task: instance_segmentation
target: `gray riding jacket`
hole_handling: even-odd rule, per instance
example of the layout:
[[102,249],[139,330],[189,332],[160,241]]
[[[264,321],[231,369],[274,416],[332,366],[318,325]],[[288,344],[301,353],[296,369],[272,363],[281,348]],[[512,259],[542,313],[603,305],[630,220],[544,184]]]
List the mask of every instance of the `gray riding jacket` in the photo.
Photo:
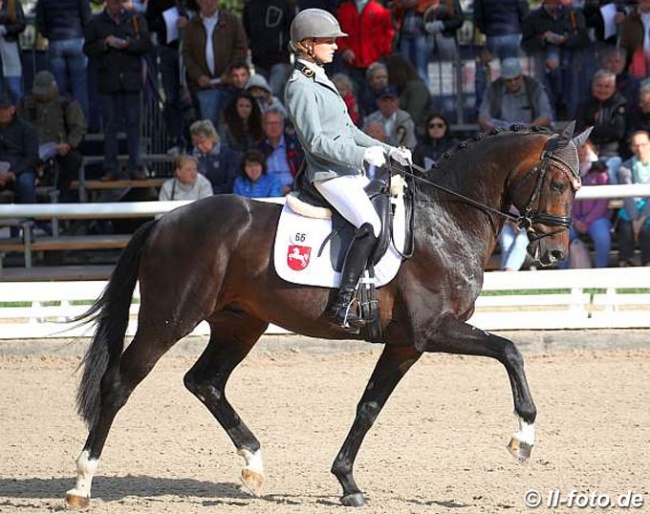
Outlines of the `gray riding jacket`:
[[310,182],[322,181],[342,176],[360,174],[363,167],[363,159],[366,148],[372,146],[382,146],[388,154],[391,147],[367,135],[355,126],[348,113],[346,105],[333,84],[327,77],[322,69],[314,64],[299,60],[298,65],[301,69],[295,69],[285,88],[285,103],[292,123],[305,152],[306,176]]

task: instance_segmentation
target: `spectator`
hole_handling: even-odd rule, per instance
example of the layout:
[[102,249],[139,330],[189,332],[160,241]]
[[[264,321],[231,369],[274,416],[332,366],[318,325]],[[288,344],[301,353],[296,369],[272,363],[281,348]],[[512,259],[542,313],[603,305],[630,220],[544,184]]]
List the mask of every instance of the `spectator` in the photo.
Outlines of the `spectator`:
[[403,146],[411,149],[416,145],[415,125],[410,115],[405,111],[399,109],[398,91],[392,86],[387,86],[378,93],[377,102],[380,108],[365,118],[364,122],[364,126],[374,121],[382,123],[387,135],[387,144],[394,146]]
[[243,156],[240,175],[236,179],[234,185],[233,193],[249,198],[259,198],[282,197],[283,193],[280,183],[277,176],[268,174],[265,157],[259,150],[252,149],[247,151]]
[[574,106],[582,92],[581,83],[584,73],[580,63],[579,52],[589,44],[584,17],[580,11],[564,5],[561,0],[542,0],[542,6],[529,12],[525,18],[522,28],[522,47],[534,60],[535,78],[545,86],[557,119],[565,119],[572,116]]
[[244,151],[257,145],[263,136],[262,121],[261,111],[257,101],[248,92],[243,92],[237,94],[226,107],[223,113],[223,123],[221,127],[220,134],[222,143],[235,151],[241,156]]
[[226,194],[231,193],[239,164],[238,157],[234,151],[220,143],[220,139],[211,120],[201,120],[193,123],[189,129],[194,147],[193,155],[197,160],[197,170],[209,180],[214,194]]
[[[607,267],[611,248],[611,224],[610,219],[611,215],[608,205],[608,199],[597,199],[595,200],[579,200],[573,203],[572,216],[573,223],[570,233],[570,241],[572,242],[576,239],[589,237],[593,240],[595,249],[594,264],[597,268]],[[583,186],[607,185],[609,180],[606,165],[599,161],[595,161],[582,179]]]
[[44,161],[53,158],[59,170],[58,177],[45,177],[47,182],[57,187],[61,191],[63,201],[72,200],[69,189],[70,183],[78,178],[83,159],[79,149],[87,130],[86,119],[78,101],[60,94],[54,75],[48,71],[41,71],[36,74],[31,95],[27,95],[20,104],[20,114],[37,129],[40,159]]
[[245,91],[247,84],[251,77],[251,70],[245,59],[237,59],[230,64],[227,71],[228,79],[228,85],[222,89],[222,96],[221,103],[222,107],[227,106],[237,93]]
[[245,89],[252,97],[256,99],[261,112],[263,113],[271,109],[283,111],[286,117],[286,110],[280,99],[273,95],[272,90],[265,78],[261,75],[257,74],[249,79]]
[[413,162],[423,168],[428,169],[439,161],[444,152],[450,151],[460,142],[450,134],[450,129],[448,121],[442,113],[435,112],[428,115],[425,124],[426,131],[422,141],[416,144],[413,153]]
[[263,121],[264,139],[260,142],[259,147],[266,159],[265,166],[270,176],[277,176],[283,195],[293,190],[293,182],[303,162],[304,154],[297,137],[293,134],[289,134],[285,129],[285,115],[283,111],[272,109],[263,114]]
[[188,78],[189,87],[200,105],[201,119],[210,119],[217,128],[220,124],[220,114],[223,107],[223,88],[227,85],[229,64],[246,56],[247,46],[246,36],[242,24],[236,16],[220,8],[217,0],[197,0],[201,14],[191,19],[186,28],[183,37],[183,56]]
[[151,32],[155,34],[157,41],[156,52],[158,60],[158,70],[160,74],[164,96],[164,102],[163,113],[169,139],[168,144],[168,154],[176,155],[184,150],[187,145],[184,134],[183,97],[183,89],[181,85],[180,57],[179,53],[180,37],[173,31],[168,35],[167,24],[163,14],[171,9],[176,9],[175,30],[180,33],[185,30],[190,18],[199,8],[194,0],[148,0],[146,10],[146,16]]
[[[641,251],[641,264],[645,266],[650,265],[650,225],[647,218],[650,213],[650,204],[648,197],[629,197],[624,200],[624,207],[619,212],[619,218],[617,224],[617,230],[619,253],[619,265],[623,267],[632,266],[635,245],[637,241]],[[631,136],[631,148],[634,156],[622,164],[618,171],[618,181],[622,184],[640,184],[650,182],[650,134],[646,131],[638,131]]]
[[425,83],[419,76],[416,70],[406,58],[400,54],[394,54],[388,59],[387,66],[389,77],[389,84],[397,89],[400,93],[399,102],[400,109],[408,112],[416,125],[416,133],[420,135],[424,134],[424,124],[426,120],[427,114],[431,109],[431,96]]
[[85,116],[89,115],[87,68],[87,59],[83,52],[84,36],[84,29],[91,16],[90,6],[88,0],[39,0],[36,6],[36,25],[40,33],[48,39],[49,62],[55,77],[60,92],[72,95],[79,103]]
[[343,99],[346,105],[350,118],[356,126],[359,126],[362,120],[359,109],[352,82],[346,74],[342,73],[338,73],[332,76],[332,81],[340,95]]
[[550,127],[552,122],[552,112],[550,104],[543,87],[536,79],[523,74],[519,60],[515,58],[507,58],[502,61],[500,77],[489,84],[479,109],[478,123],[482,130],[490,130],[496,127],[508,126],[515,124]]
[[283,96],[284,85],[288,79],[291,72],[290,56],[287,44],[290,38],[290,27],[295,14],[295,3],[291,0],[249,0],[244,3],[242,19],[243,25],[247,35],[253,63],[256,69],[256,73],[260,73],[267,78],[273,95],[279,97]]
[[617,180],[617,172],[621,162],[619,154],[620,142],[625,134],[627,103],[624,97],[616,91],[616,75],[612,72],[600,69],[594,76],[590,95],[578,104],[576,118],[577,130],[584,130],[592,125],[593,127],[590,137],[596,146],[600,159],[604,161],[608,167],[609,179],[609,184],[615,184]]
[[357,87],[356,92],[360,108],[360,115],[365,116],[377,110],[378,106],[376,100],[377,93],[388,85],[388,69],[384,62],[377,61],[371,64],[366,71],[366,82],[362,88]]
[[125,9],[121,0],[107,0],[104,10],[93,16],[86,27],[84,52],[97,63],[98,84],[102,100],[104,123],[105,152],[103,180],[114,180],[122,175],[119,169],[117,136],[118,120],[125,118],[129,159],[128,164],[129,174],[134,178],[146,178],[146,174],[142,166],[140,136],[141,110],[140,94],[143,88],[143,56],[149,51],[151,43],[146,21],[142,15]]
[[[641,130],[650,131],[650,79],[644,79],[641,83],[639,89],[639,95],[637,100],[631,104],[628,110],[628,119],[626,125],[626,130],[627,136],[625,140],[629,141],[632,133]],[[631,152],[629,154],[623,149],[621,149],[621,154],[628,158],[632,156]]]
[[36,166],[38,159],[38,139],[36,131],[25,121],[15,115],[16,110],[11,97],[6,93],[0,93],[0,190],[7,189],[14,190],[16,197],[16,203],[27,204],[36,202]]
[[637,78],[642,79],[650,76],[650,36],[648,33],[648,24],[647,20],[650,15],[650,0],[638,0],[636,9],[629,13],[622,22],[620,28],[620,47],[625,50],[627,66],[630,73]]
[[475,27],[486,36],[486,47],[490,54],[502,61],[507,58],[519,58],[519,48],[522,38],[522,27],[523,21],[529,11],[528,0],[474,0],[473,12]]
[[173,201],[188,200],[193,201],[212,196],[213,192],[211,183],[206,177],[198,173],[197,166],[197,160],[194,156],[180,155],[175,160],[174,178],[165,181],[160,189],[159,196],[159,201]]
[[369,121],[364,127],[364,132],[371,137],[381,142],[386,143],[387,137],[385,130],[384,124],[378,121]]
[[616,75],[616,90],[625,97],[629,106],[633,105],[638,99],[640,83],[639,79],[630,74],[626,69],[625,53],[622,49],[614,47],[610,47],[603,52],[602,63],[602,68],[612,72]]
[[19,36],[26,28],[24,13],[21,5],[20,0],[7,0],[0,3],[0,53],[2,64],[2,87],[0,93],[4,91],[10,94],[13,103],[15,106],[23,95],[22,78],[22,68],[20,52],[18,41]]
[[430,5],[424,13],[423,18],[425,31],[432,36],[433,42],[433,54],[437,56],[439,60],[446,61],[454,60],[458,55],[458,43],[456,35],[464,21],[462,9],[459,0],[429,0]]
[[348,35],[337,40],[338,49],[344,65],[344,71],[350,76],[358,91],[365,87],[365,74],[368,67],[374,62],[389,56],[392,51],[392,44],[395,31],[392,23],[391,12],[376,0],[346,0],[339,7],[337,16],[342,32]]

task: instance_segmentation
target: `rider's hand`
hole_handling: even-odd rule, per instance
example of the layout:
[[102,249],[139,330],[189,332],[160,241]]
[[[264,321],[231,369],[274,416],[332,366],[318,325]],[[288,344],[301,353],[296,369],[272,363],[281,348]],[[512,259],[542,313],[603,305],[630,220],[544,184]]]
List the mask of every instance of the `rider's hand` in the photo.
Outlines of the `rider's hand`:
[[407,148],[403,147],[396,147],[391,149],[389,153],[389,157],[394,160],[398,163],[403,166],[408,166],[412,165],[412,155],[411,151]]
[[378,167],[383,167],[386,163],[386,156],[383,147],[378,146],[367,147],[364,153],[364,161],[369,164]]

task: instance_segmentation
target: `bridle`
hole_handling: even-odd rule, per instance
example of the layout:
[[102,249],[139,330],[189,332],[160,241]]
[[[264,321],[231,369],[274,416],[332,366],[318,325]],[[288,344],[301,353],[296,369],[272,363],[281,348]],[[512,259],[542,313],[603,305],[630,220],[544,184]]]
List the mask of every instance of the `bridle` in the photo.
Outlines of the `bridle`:
[[[538,164],[527,172],[522,179],[515,184],[510,196],[517,191],[535,175],[536,181],[535,187],[527,204],[519,216],[512,213],[493,208],[429,180],[410,171],[391,166],[392,170],[429,185],[436,189],[461,199],[465,203],[476,207],[485,212],[491,213],[514,223],[517,227],[526,230],[530,243],[551,236],[571,228],[572,221],[570,216],[559,216],[544,212],[533,210],[533,206],[538,201],[545,178],[551,165],[556,165],[570,177],[572,188],[577,189],[579,182],[579,172],[564,159],[555,153],[559,148],[559,136],[548,140],[545,145]],[[533,228],[537,224],[561,228],[548,233],[540,233]],[[409,166],[420,173],[427,173],[426,169],[413,163]]]

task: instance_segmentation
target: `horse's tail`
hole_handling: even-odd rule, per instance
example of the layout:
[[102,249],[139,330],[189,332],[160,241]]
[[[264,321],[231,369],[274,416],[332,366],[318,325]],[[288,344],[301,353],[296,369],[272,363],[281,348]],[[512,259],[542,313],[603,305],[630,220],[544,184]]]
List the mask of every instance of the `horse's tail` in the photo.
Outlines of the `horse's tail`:
[[86,353],[80,367],[83,367],[83,374],[77,393],[77,411],[89,428],[93,426],[99,417],[101,385],[106,375],[115,371],[123,350],[125,336],[129,320],[129,311],[135,286],[137,281],[141,250],[157,221],[153,220],[140,227],[134,234],[118,261],[106,288],[88,311],[74,320],[86,323],[97,322],[97,327],[93,340]]

